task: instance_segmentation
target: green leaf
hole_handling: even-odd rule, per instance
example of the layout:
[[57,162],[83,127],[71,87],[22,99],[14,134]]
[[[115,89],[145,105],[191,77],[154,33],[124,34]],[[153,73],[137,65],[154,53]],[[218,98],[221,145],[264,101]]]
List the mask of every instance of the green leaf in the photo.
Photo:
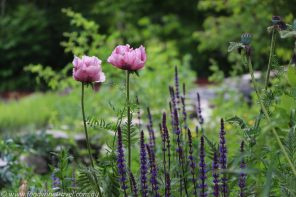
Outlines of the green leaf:
[[287,75],[287,77],[288,81],[291,86],[296,86],[296,68],[291,66],[288,68]]
[[240,127],[242,129],[248,128],[247,127],[247,125],[244,120],[237,116],[234,116],[234,117],[227,119],[226,122],[232,123],[230,124],[237,123]]
[[283,109],[289,113],[287,114],[290,114],[290,110],[293,109],[295,109],[296,107],[296,102],[294,98],[287,95],[282,95],[280,98],[280,102],[278,106],[278,107]]
[[244,45],[242,43],[238,42],[231,42],[229,43],[228,52],[231,52],[236,49],[243,48],[244,48]]
[[292,31],[282,30],[284,31],[280,31],[280,36],[281,38],[294,37],[296,36],[296,31]]

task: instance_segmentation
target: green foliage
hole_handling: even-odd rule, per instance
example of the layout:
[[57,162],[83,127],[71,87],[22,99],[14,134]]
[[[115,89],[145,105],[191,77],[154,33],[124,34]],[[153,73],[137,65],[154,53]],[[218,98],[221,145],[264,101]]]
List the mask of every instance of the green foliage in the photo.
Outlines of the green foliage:
[[210,59],[211,64],[210,69],[212,71],[212,75],[209,77],[209,81],[216,83],[221,83],[224,79],[224,72],[220,70],[218,64],[216,63],[218,62],[213,59]]
[[288,81],[291,86],[296,87],[296,68],[291,66],[288,68],[287,75],[287,77]]
[[74,82],[72,78],[67,77],[67,75],[72,68],[72,64],[69,64],[62,69],[62,70],[58,72],[54,71],[51,67],[48,66],[44,67],[40,64],[30,64],[24,68],[24,70],[33,74],[36,75],[36,85],[43,89],[42,87],[45,83],[50,89],[54,90],[70,88],[70,87],[74,86]]
[[[5,132],[9,133],[8,131],[19,129],[26,127],[28,128],[41,127],[45,126],[56,114],[54,101],[56,101],[56,97],[51,94],[44,95],[40,94],[36,94],[31,96],[30,96],[19,101],[12,101],[8,103],[0,103],[0,127],[1,133]],[[30,115],[27,113],[30,112]]]
[[[49,39],[49,36],[42,33],[48,29],[48,25],[44,11],[40,10],[34,4],[27,4],[23,5],[18,5],[14,11],[9,15],[0,18],[0,53],[5,55],[1,57],[0,62],[1,67],[0,72],[1,81],[0,91],[11,89],[28,87],[33,84],[28,75],[21,75],[23,67],[27,64],[40,61],[49,54],[49,50],[47,47],[47,43],[42,41]],[[30,55],[30,59],[26,57]]]
[[68,155],[68,150],[63,149],[58,153],[53,155],[57,156],[58,162],[57,168],[52,166],[52,170],[55,177],[57,177],[60,181],[60,188],[57,188],[55,189],[61,192],[70,192],[73,188],[72,189],[73,181],[75,181],[76,180],[72,180],[73,169],[71,167],[69,163],[72,159],[72,157]]
[[[229,64],[225,63],[227,57],[227,61],[233,63],[237,62],[237,55],[229,54],[226,53],[226,45],[230,40],[239,42],[241,33],[250,32],[253,36],[253,41],[252,46],[254,53],[252,53],[255,68],[264,69],[265,61],[263,57],[268,57],[270,41],[270,35],[267,34],[266,28],[271,25],[271,17],[274,15],[280,15],[286,23],[291,23],[295,16],[295,7],[292,8],[293,2],[292,0],[288,1],[258,0],[251,1],[245,0],[241,1],[231,0],[225,2],[206,0],[202,0],[198,2],[198,7],[199,11],[205,12],[209,13],[203,23],[203,29],[195,32],[194,37],[199,41],[198,50],[216,59],[220,58],[218,64],[226,70],[229,70]],[[287,42],[281,39],[281,45],[277,47],[276,54],[281,61],[287,62],[291,57],[291,45]],[[218,51],[217,55],[212,55],[212,53]],[[235,43],[233,47],[238,46]]]

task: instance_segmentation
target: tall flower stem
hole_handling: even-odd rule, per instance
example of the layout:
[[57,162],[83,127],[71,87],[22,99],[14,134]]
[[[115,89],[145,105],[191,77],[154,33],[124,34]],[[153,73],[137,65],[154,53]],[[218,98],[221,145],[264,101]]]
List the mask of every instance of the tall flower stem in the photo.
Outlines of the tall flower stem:
[[270,49],[269,60],[266,74],[265,83],[265,87],[264,85],[265,90],[267,89],[269,80],[270,74],[271,69],[272,57],[274,53],[275,46],[275,42],[276,38],[275,40],[276,34],[275,35],[275,30],[273,27],[272,33],[271,44]]
[[[271,123],[271,119],[265,106],[263,102],[262,101],[258,88],[257,84],[255,80],[253,67],[252,66],[251,59],[252,58],[248,57],[248,61],[249,71],[251,75],[253,85],[258,99],[261,106],[261,108],[268,122]],[[296,170],[294,165],[290,159],[283,145],[277,132],[275,128],[273,128],[271,129],[282,151],[292,170],[295,176],[296,176]]]
[[[92,168],[94,169],[94,163],[91,153],[90,143],[89,140],[87,128],[85,115],[84,102],[84,88],[85,84],[83,83],[82,82],[81,97],[81,104],[82,112],[84,127],[85,134],[87,146],[89,155],[89,160],[90,158]],[[98,180],[96,175],[94,175],[94,177],[97,189],[98,189],[99,195],[101,197],[102,197],[102,195],[100,187],[98,183]]]
[[130,171],[131,169],[131,131],[130,133],[131,127],[131,119],[130,98],[129,90],[130,82],[130,71],[127,70],[126,73],[126,95],[127,111],[127,126],[128,142],[128,167]]
[[[269,58],[268,63],[266,74],[264,86],[264,89],[267,90],[270,76],[271,68],[272,58],[274,53],[276,40],[276,32],[274,28],[273,27],[272,34],[270,48]],[[260,113],[258,117],[255,122],[255,128],[258,128],[260,124],[260,119],[261,121],[260,117],[262,116],[263,112],[262,108],[260,111]]]

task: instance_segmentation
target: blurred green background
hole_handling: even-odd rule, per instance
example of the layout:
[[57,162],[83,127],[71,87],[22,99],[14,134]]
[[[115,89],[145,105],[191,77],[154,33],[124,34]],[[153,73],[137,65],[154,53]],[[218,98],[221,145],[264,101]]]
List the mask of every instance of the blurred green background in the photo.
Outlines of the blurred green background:
[[[253,34],[256,65],[259,69],[265,66],[264,58],[268,55],[269,37],[266,32],[272,15],[281,15],[287,23],[292,23],[296,9],[294,0],[223,0],[219,1],[205,0],[187,0],[183,1],[171,0],[158,1],[154,0],[86,0],[82,1],[70,0],[63,1],[51,0],[1,0],[0,33],[0,91],[25,90],[31,91],[40,88],[45,91],[49,88],[43,85],[38,87],[29,72],[24,72],[24,67],[30,64],[40,64],[48,66],[57,71],[62,69],[73,59],[73,52],[81,54],[86,52],[104,58],[110,53],[112,48],[117,44],[129,43],[135,46],[142,44],[147,45],[153,41],[162,45],[168,53],[172,52],[177,59],[186,59],[191,69],[201,77],[208,77],[211,73],[209,67],[211,63],[210,59],[214,59],[222,70],[228,75],[233,70],[230,64],[238,58],[234,55],[228,55],[226,50],[229,41],[238,40],[242,32],[249,32]],[[61,12],[64,7],[82,14],[85,18],[94,22],[98,26],[94,28],[93,24],[89,24],[84,28],[89,30],[90,37],[73,40],[71,44],[67,43],[69,36],[68,32],[72,32],[72,40],[76,38],[73,32],[79,32],[84,23],[73,25],[68,16],[67,11]],[[287,41],[277,49],[278,56],[286,63],[290,58],[293,45]],[[89,45],[93,46],[93,51],[70,50],[77,44],[85,47]],[[239,72],[244,72],[237,64],[235,69]],[[90,34],[98,34],[94,37]]]

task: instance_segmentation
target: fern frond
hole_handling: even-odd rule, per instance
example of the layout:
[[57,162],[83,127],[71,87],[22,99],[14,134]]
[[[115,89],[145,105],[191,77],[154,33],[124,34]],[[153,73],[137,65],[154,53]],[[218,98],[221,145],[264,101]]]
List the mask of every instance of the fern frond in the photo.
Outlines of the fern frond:
[[[132,123],[130,129],[130,133],[131,139],[130,137],[131,143],[132,144],[136,144],[139,140],[139,136],[137,127],[133,124]],[[128,124],[126,121],[124,125],[122,125],[122,135],[123,143],[127,148],[128,137],[127,128],[127,124]]]
[[91,118],[88,118],[86,122],[88,126],[93,128],[96,129],[102,129],[115,131],[117,127],[117,125],[113,123],[109,123],[107,122],[103,119],[96,119],[93,117],[89,117]]
[[81,192],[99,192],[96,186],[95,176],[99,177],[98,176],[99,172],[95,169],[87,167],[83,167],[81,166],[79,170],[79,174],[77,180],[78,190]]

